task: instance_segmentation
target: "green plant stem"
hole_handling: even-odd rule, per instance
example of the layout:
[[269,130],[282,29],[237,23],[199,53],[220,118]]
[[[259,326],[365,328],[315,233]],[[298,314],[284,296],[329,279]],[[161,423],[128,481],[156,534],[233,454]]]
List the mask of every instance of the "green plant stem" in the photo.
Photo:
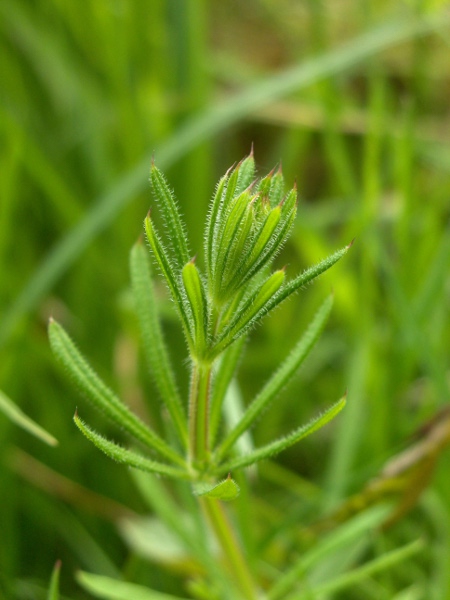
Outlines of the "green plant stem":
[[229,520],[222,502],[212,498],[200,498],[199,500],[204,511],[213,529],[228,564],[230,570],[234,576],[235,581],[246,600],[255,600],[257,596],[254,582],[245,559],[241,548],[232,526]]
[[208,429],[211,380],[212,368],[210,364],[205,364],[199,361],[194,363],[191,385],[189,408],[189,439],[190,461],[200,468],[204,467],[208,458],[209,450],[208,440],[209,434]]

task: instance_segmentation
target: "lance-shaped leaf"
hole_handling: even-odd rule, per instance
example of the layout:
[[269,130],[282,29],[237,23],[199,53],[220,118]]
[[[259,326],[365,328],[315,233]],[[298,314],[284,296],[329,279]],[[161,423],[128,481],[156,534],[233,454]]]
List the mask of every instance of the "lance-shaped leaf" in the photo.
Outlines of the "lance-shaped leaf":
[[190,255],[187,242],[187,236],[174,195],[171,191],[163,174],[155,165],[153,160],[150,171],[150,183],[161,212],[163,218],[166,231],[169,232],[169,242],[170,246],[173,251],[173,257],[176,265],[180,271],[182,267],[189,259]]
[[149,459],[133,451],[126,449],[119,445],[107,439],[93,430],[86,424],[75,413],[74,421],[79,429],[95,446],[110,458],[120,463],[148,472],[178,478],[189,479],[189,475],[187,471],[170,466],[160,462]]
[[[243,328],[240,334],[246,333],[252,326],[294,293],[312,281],[332,266],[345,255],[352,244],[350,244],[331,255],[319,263],[308,269],[293,280],[285,284],[275,293],[267,301]],[[223,337],[228,336],[228,327],[222,334]],[[217,342],[222,344],[222,336]],[[232,320],[229,327],[233,324]],[[219,347],[222,352],[222,346]]]
[[207,218],[204,242],[204,252],[206,260],[206,272],[210,278],[212,275],[213,259],[212,255],[213,243],[214,225],[218,220],[218,216],[221,210],[222,204],[228,181],[228,173],[221,178],[216,188],[211,204]]
[[218,449],[216,455],[217,460],[220,461],[234,445],[237,439],[251,426],[294,375],[309,354],[320,335],[330,314],[333,301],[333,297],[329,296],[319,309],[314,318],[289,355],[271,377],[260,392],[248,407],[242,418],[236,426],[226,437]]
[[212,351],[212,357],[216,357],[235,340],[246,332],[252,325],[255,321],[255,318],[264,308],[283,284],[285,275],[284,270],[278,270],[269,276],[249,297],[237,311],[235,316],[220,334],[216,343]]
[[191,346],[193,339],[193,327],[192,320],[187,302],[184,295],[184,291],[181,286],[178,274],[174,271],[166,250],[161,241],[154,227],[149,213],[144,221],[146,235],[156,260],[161,271],[164,276],[173,300],[181,318],[184,330],[188,342]]
[[239,164],[227,178],[226,185],[223,190],[217,209],[213,207],[215,218],[209,225],[208,240],[209,249],[207,253],[209,257],[209,273],[210,283],[213,283],[213,278],[217,268],[217,262],[219,254],[219,243],[222,238],[222,234],[225,224],[230,204],[235,195],[239,172]]
[[214,485],[198,483],[194,485],[194,494],[201,497],[215,498],[224,501],[230,501],[236,499],[239,495],[240,489],[237,483],[232,479],[230,473],[227,478],[219,483]]
[[236,189],[236,193],[241,193],[244,189],[248,188],[254,179],[255,175],[255,163],[254,159],[253,146],[252,146],[250,154],[240,163],[238,171],[238,179]]
[[353,243],[353,241],[343,248],[335,252],[320,262],[306,270],[291,281],[286,283],[282,290],[281,290],[273,297],[273,306],[277,305],[292,294],[300,289],[304,287],[330,268],[340,260],[349,250]]
[[133,292],[136,310],[140,326],[145,354],[155,383],[176,427],[179,436],[186,448],[187,445],[187,432],[186,419],[177,387],[174,372],[172,368],[158,317],[157,307],[154,292],[148,254],[143,244],[140,240],[134,246],[130,255],[130,267]]
[[241,286],[254,277],[254,275],[273,260],[276,255],[281,251],[288,237],[294,223],[296,215],[296,210],[297,194],[294,188],[288,195],[284,203],[276,208],[281,208],[280,218],[271,236],[267,239],[266,243],[259,248],[259,252],[252,261],[250,257],[246,258],[244,253],[241,263],[236,268],[236,274],[226,286],[229,291],[235,290],[237,286]]
[[275,455],[281,452],[321,428],[334,418],[344,407],[346,403],[346,397],[344,397],[306,425],[303,425],[296,429],[286,436],[278,439],[246,455],[232,459],[219,467],[214,471],[218,473],[229,472],[235,469],[249,466],[257,462]]
[[135,414],[131,412],[105,383],[101,380],[76,347],[61,325],[51,319],[49,325],[49,335],[51,347],[58,360],[62,363],[69,375],[92,403],[120,427],[124,429],[142,443],[158,452],[170,460],[183,466],[185,463],[182,457],[154,432],[145,425]]
[[281,201],[283,197],[285,188],[284,178],[282,173],[281,164],[271,180],[269,195],[270,203],[272,207],[278,205]]
[[189,302],[194,323],[194,345],[197,354],[201,355],[206,347],[206,340],[208,324],[208,311],[206,297],[200,275],[193,259],[183,267],[182,274],[186,295]]

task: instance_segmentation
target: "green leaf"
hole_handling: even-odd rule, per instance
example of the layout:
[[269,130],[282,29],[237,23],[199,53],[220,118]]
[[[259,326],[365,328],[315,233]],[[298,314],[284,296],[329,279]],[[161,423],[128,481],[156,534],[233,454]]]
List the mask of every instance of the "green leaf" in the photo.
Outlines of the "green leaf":
[[54,446],[58,445],[58,440],[30,418],[8,397],[0,390],[0,412],[2,412],[14,423],[49,445]]
[[230,501],[236,499],[240,493],[240,489],[236,482],[235,482],[229,474],[227,478],[218,484],[212,486],[208,484],[196,484],[194,488],[194,494],[203,497],[214,498],[225,501]]
[[188,343],[191,347],[194,333],[193,330],[192,318],[187,309],[183,290],[180,283],[180,278],[174,271],[165,249],[153,225],[150,215],[147,215],[145,222],[145,230],[147,238],[159,267],[165,279],[176,307],[180,315]]
[[105,600],[186,600],[188,599],[155,591],[140,585],[110,578],[105,576],[97,575],[81,571],[76,574],[77,581],[84,589],[95,597]]
[[156,302],[155,298],[148,255],[143,243],[137,242],[130,253],[130,267],[133,293],[145,352],[154,381],[176,427],[178,434],[186,448],[188,439],[187,432],[186,419],[177,387],[174,373],[172,368],[158,317]]
[[266,278],[264,282],[260,284],[256,291],[251,294],[236,311],[235,316],[219,335],[215,345],[212,350],[212,357],[216,357],[222,352],[234,341],[246,333],[251,328],[258,318],[258,315],[264,314],[264,309],[272,299],[274,294],[278,291],[283,284],[285,275],[284,270],[278,270]]
[[325,301],[320,308],[312,321],[289,355],[272,376],[249,406],[240,422],[228,435],[222,443],[219,448],[216,455],[218,461],[222,459],[240,436],[250,427],[293,376],[309,354],[320,335],[330,314],[334,298],[330,295]]
[[212,276],[213,263],[214,227],[216,223],[221,209],[221,204],[225,193],[228,180],[228,173],[223,177],[221,178],[218,184],[213,197],[207,218],[204,243],[204,252],[206,259],[206,269],[210,279]]
[[48,591],[47,600],[59,600],[59,577],[61,565],[61,561],[58,560],[55,565],[52,574],[50,581],[49,589]]
[[276,306],[295,292],[304,287],[330,268],[340,260],[349,250],[353,243],[352,241],[350,244],[339,250],[305,271],[289,282],[286,283],[282,290],[279,291],[274,297],[272,302],[273,306],[270,306],[269,310]]
[[255,175],[255,163],[254,159],[253,146],[252,147],[251,152],[238,166],[238,175],[239,173],[236,189],[236,193],[238,194],[250,186],[254,179]]
[[344,407],[346,403],[346,397],[340,398],[340,400],[307,424],[299,427],[286,436],[278,439],[246,455],[233,459],[217,468],[214,472],[229,472],[236,469],[248,466],[279,453],[321,428],[334,418]]
[[152,160],[150,172],[150,181],[152,189],[163,217],[165,228],[169,235],[169,242],[174,254],[175,265],[180,270],[190,257],[187,241],[187,235],[181,219],[175,198],[169,187],[165,178],[161,171],[156,166]]
[[114,422],[145,445],[155,450],[172,461],[182,466],[185,464],[183,458],[155,433],[151,430],[135,415],[128,409],[114,393],[98,376],[78,350],[61,325],[52,319],[49,323],[49,336],[52,349],[55,355],[65,368],[69,375],[91,402]]
[[208,310],[206,297],[201,278],[193,259],[183,267],[182,276],[187,298],[189,302],[194,322],[194,343],[196,354],[201,356],[206,346],[208,323]]
[[135,452],[124,448],[117,444],[108,440],[93,430],[87,425],[75,413],[74,421],[77,426],[84,435],[100,450],[110,458],[120,463],[148,472],[183,479],[189,479],[189,475],[186,471],[172,467],[163,463],[146,458]]

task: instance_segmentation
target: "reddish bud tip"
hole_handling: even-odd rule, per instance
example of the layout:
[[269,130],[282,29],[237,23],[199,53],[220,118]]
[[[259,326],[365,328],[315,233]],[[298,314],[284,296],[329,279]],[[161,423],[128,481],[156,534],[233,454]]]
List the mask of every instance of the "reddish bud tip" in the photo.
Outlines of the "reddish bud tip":
[[229,472],[227,476],[227,480],[230,480],[231,478],[231,472]]
[[50,316],[49,319],[49,325],[53,323],[54,321],[54,320],[53,316]]
[[54,569],[59,570],[60,570],[62,563],[61,559],[58,559],[55,564]]
[[280,163],[278,167],[277,174],[282,175],[282,163],[280,159]]
[[197,255],[194,255],[189,262],[192,264],[196,264],[195,263],[197,257]]
[[250,152],[249,157],[254,157],[254,145],[253,140],[251,144],[251,148]]
[[74,415],[74,418],[78,418],[78,408],[76,407]]
[[352,247],[354,243],[356,238],[353,238],[351,242],[347,245],[347,249],[348,248]]

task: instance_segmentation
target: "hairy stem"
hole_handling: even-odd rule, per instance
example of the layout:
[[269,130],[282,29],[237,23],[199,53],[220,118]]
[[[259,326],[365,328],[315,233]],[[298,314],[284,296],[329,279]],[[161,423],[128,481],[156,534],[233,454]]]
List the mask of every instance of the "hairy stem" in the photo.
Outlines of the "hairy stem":
[[209,451],[208,439],[209,435],[208,430],[209,416],[210,388],[212,369],[210,364],[204,364],[199,361],[194,363],[192,375],[189,406],[189,446],[190,462],[201,468],[205,466],[208,459]]
[[200,498],[199,500],[215,534],[227,563],[230,571],[234,577],[234,581],[239,588],[246,600],[255,600],[257,596],[255,585],[240,545],[226,512],[222,502],[213,498]]

